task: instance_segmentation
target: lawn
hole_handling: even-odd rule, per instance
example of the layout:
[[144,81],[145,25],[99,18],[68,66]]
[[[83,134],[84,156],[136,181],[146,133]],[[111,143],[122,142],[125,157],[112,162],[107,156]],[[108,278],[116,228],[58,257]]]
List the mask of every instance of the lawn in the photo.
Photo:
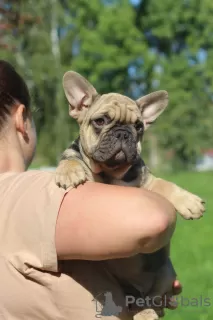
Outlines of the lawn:
[[200,220],[190,221],[186,221],[180,217],[178,219],[177,226],[172,243],[171,252],[172,260],[179,278],[183,285],[182,300],[182,304],[174,311],[168,311],[164,319],[167,320],[200,320],[213,319],[213,197],[213,189],[212,185],[213,181],[213,171],[206,173],[181,173],[173,175],[164,175],[163,177],[202,197],[206,202],[206,212],[204,217]]

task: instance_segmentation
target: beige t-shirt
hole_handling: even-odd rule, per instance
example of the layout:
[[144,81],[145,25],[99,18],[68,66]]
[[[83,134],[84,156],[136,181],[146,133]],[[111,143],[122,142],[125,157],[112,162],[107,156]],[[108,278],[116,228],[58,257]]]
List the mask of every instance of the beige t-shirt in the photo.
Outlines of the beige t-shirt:
[[[55,246],[55,228],[59,209],[66,192],[55,185],[53,172],[44,172],[35,170],[22,173],[6,173],[0,174],[0,320],[94,320],[98,318],[110,320],[119,319],[132,319],[126,312],[125,299],[117,282],[105,269],[102,262],[76,261],[70,261],[58,262]],[[111,310],[106,310],[106,316],[101,315],[103,305],[111,301]]]

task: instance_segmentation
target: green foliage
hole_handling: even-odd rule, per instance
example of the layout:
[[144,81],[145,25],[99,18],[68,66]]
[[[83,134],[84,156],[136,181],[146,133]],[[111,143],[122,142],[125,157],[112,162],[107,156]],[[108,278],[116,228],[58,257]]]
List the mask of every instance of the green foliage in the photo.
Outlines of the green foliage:
[[[213,8],[213,3],[209,0],[200,1],[194,0],[185,1],[181,0],[176,1],[170,0],[161,1],[149,0],[138,1],[138,5],[134,5],[128,0],[111,1],[97,0],[80,0],[67,1],[49,0],[45,1],[21,0],[17,2],[4,0],[5,4],[12,3],[12,11],[16,12],[22,17],[27,15],[34,19],[28,20],[23,23],[14,24],[13,31],[9,30],[3,35],[6,42],[17,49],[13,52],[0,48],[1,57],[12,62],[26,79],[31,91],[34,109],[39,109],[35,114],[39,140],[37,156],[54,165],[61,152],[78,133],[78,128],[76,124],[68,115],[68,107],[62,88],[62,77],[65,71],[72,69],[80,73],[89,79],[101,94],[111,91],[119,92],[135,98],[155,90],[164,89],[169,92],[170,104],[165,112],[149,131],[158,138],[158,150],[173,150],[175,156],[173,164],[186,168],[194,163],[201,150],[212,146],[213,128],[212,100],[213,84],[213,45],[211,15]],[[149,133],[147,134],[145,154],[150,151],[149,138]],[[2,19],[11,21],[6,15]]]

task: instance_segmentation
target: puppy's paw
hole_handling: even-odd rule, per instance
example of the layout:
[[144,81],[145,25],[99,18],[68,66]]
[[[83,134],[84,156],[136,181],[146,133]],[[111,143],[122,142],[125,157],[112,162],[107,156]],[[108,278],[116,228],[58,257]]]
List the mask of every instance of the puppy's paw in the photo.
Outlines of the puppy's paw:
[[74,159],[70,159],[72,160],[61,160],[56,170],[55,181],[58,186],[65,189],[65,190],[70,187],[76,187],[81,184],[82,184],[87,180],[86,173],[83,166],[82,165],[79,160]]
[[134,315],[133,319],[136,320],[155,320],[159,319],[159,317],[157,313],[156,314],[155,310],[151,309],[146,309],[142,311],[141,311],[135,315]]
[[181,215],[183,217],[186,219],[198,219],[202,217],[204,212],[205,212],[205,206],[204,208],[205,201],[203,200],[199,197],[185,190],[180,189],[174,199],[174,203],[173,203],[176,209]]

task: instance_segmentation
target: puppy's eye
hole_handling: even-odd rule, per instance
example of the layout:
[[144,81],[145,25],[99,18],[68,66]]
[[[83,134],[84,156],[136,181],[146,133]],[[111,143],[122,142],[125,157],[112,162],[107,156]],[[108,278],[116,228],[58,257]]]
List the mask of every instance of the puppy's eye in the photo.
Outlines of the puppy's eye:
[[144,126],[142,122],[139,122],[135,124],[135,128],[138,133],[139,133],[143,132],[144,128]]
[[105,122],[104,118],[99,118],[95,120],[94,119],[95,124],[100,127],[102,127],[105,123]]
[[111,121],[111,120],[108,115],[102,115],[104,116],[100,116],[100,117],[93,120],[92,119],[92,123],[97,132],[100,132],[104,126],[109,124]]

